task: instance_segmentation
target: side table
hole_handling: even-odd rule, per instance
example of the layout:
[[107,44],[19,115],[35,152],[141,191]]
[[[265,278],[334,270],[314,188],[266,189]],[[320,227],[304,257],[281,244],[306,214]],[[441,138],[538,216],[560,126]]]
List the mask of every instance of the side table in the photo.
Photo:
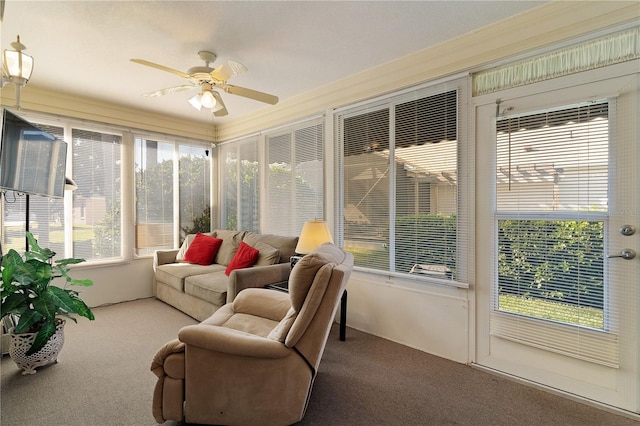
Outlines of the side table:
[[[346,326],[347,304],[347,290],[345,289],[341,297],[341,314],[340,318],[339,331],[339,337],[340,341],[346,341]],[[288,285],[288,281],[282,281],[280,282],[274,283],[266,285],[265,288],[284,292],[289,293]]]

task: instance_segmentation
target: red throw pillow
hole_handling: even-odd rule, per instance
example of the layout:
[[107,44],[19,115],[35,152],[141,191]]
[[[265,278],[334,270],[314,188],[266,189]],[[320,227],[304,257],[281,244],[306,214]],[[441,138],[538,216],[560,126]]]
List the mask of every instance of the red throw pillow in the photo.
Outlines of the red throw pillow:
[[237,251],[232,260],[227,267],[225,271],[225,275],[230,275],[231,272],[236,269],[240,269],[253,266],[256,262],[258,258],[259,254],[259,250],[256,249],[243,242],[242,241]]
[[184,260],[191,263],[202,265],[210,265],[213,261],[218,250],[224,240],[198,233],[190,244],[184,257]]

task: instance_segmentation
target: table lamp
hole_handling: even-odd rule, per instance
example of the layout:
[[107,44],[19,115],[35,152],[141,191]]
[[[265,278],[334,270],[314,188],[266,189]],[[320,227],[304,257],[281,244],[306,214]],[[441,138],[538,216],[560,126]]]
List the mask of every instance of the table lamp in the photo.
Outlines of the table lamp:
[[301,257],[300,255],[304,255],[310,253],[324,243],[327,242],[334,243],[326,221],[320,221],[315,219],[312,221],[306,221],[300,233],[297,245],[295,249],[297,256],[292,256],[290,260],[291,262],[291,267],[293,267]]

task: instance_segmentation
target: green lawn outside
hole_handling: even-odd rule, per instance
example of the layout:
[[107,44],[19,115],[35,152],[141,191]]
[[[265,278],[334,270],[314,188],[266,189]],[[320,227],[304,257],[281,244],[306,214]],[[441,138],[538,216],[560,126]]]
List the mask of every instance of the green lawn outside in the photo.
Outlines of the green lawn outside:
[[524,297],[520,296],[503,294],[499,296],[499,310],[539,318],[547,319],[575,325],[583,326],[598,329],[604,329],[604,317],[602,309],[575,306],[564,303]]
[[[6,243],[5,251],[11,248],[15,248],[20,254],[24,249],[24,228],[20,227],[5,227],[6,237],[5,235]],[[92,241],[95,237],[94,231],[92,225],[75,225],[73,231],[74,237],[74,241]],[[64,231],[61,225],[50,225],[49,232],[49,237],[48,244],[58,244],[60,245],[64,243]],[[38,238],[38,225],[29,230]]]

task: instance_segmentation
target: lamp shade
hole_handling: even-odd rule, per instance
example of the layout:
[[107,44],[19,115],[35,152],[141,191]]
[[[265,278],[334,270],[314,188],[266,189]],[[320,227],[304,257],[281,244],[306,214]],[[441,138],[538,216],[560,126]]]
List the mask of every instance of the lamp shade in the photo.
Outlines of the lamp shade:
[[3,55],[3,63],[5,74],[11,78],[13,82],[23,86],[30,79],[33,69],[33,64],[34,62],[32,57],[21,52],[26,48],[21,42],[18,35],[17,41],[11,44],[15,50],[4,50]]
[[216,100],[213,95],[211,91],[207,90],[205,90],[202,94],[201,100],[202,106],[212,109],[216,104]]
[[326,222],[315,219],[312,221],[307,221],[305,222],[301,231],[295,251],[300,254],[307,254],[326,242],[334,243],[332,237]]
[[192,106],[198,110],[201,110],[202,104],[201,99],[202,95],[201,94],[197,94],[188,100],[188,101]]

